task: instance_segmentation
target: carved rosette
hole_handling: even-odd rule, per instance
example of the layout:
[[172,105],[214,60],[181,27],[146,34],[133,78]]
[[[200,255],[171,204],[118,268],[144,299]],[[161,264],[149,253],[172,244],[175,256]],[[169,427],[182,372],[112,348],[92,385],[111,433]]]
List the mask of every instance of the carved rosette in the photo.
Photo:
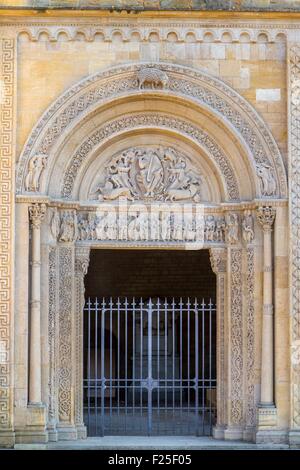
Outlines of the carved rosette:
[[35,204],[29,206],[29,215],[32,228],[39,229],[44,218],[46,213],[46,205],[44,204],[35,203]]

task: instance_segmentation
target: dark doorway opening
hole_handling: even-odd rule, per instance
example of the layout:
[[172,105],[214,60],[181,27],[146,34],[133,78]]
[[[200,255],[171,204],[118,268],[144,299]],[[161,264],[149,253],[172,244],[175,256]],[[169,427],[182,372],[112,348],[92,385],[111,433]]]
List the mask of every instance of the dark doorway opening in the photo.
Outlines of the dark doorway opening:
[[90,436],[127,434],[136,435],[210,435],[216,419],[216,280],[211,268],[208,251],[124,250],[94,250],[91,254],[90,266],[86,279],[86,303],[84,311],[84,409],[85,421]]

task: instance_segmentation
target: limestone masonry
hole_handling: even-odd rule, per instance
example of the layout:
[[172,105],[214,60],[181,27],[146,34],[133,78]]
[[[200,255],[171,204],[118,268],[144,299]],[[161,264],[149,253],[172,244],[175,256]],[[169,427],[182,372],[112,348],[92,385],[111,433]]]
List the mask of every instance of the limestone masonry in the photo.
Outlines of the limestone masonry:
[[122,428],[130,410],[141,406],[130,424],[139,433],[162,434],[172,421],[167,408],[171,407],[184,429],[192,411],[197,434],[211,435],[216,439],[300,446],[300,1],[141,1],[67,0],[63,2],[43,0],[0,1],[0,447],[80,439]]

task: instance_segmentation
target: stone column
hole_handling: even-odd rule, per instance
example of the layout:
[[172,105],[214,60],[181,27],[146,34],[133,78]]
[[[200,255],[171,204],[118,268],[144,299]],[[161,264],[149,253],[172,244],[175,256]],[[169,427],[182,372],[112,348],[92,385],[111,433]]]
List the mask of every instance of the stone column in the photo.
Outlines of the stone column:
[[85,301],[84,292],[85,294],[84,278],[88,270],[90,255],[90,247],[82,247],[76,248],[75,255],[75,320],[75,342],[76,346],[74,352],[74,356],[73,360],[75,365],[75,423],[77,431],[77,437],[81,439],[86,438],[86,429],[83,418],[83,360],[84,362],[83,353],[83,310]]
[[272,259],[273,255],[272,242],[272,228],[275,218],[276,210],[269,206],[258,207],[257,214],[257,218],[262,227],[263,231],[263,307],[262,330],[261,370],[261,395],[258,413],[258,430],[268,430],[276,427],[276,409],[274,403],[274,361],[273,357],[274,351],[274,329],[273,306],[273,274]]
[[46,207],[44,204],[34,204],[29,207],[29,212],[32,231],[31,250],[31,288],[30,311],[30,356],[29,379],[29,404],[41,404],[42,400],[41,395],[41,331],[40,327],[41,321],[40,317],[41,297],[40,275],[41,261],[40,231],[41,223],[45,215]]
[[29,358],[29,396],[27,426],[26,432],[29,436],[29,442],[46,442],[48,438],[45,430],[46,422],[46,411],[45,407],[42,403],[41,389],[41,279],[40,275],[41,265],[41,252],[40,237],[41,223],[45,215],[46,209],[45,204],[35,203],[29,206],[29,214],[32,232],[31,239],[31,280],[30,284],[31,288],[30,299]]
[[215,248],[210,250],[210,258],[212,270],[216,274],[217,282],[217,421],[216,425],[213,429],[213,437],[216,439],[224,439],[224,433],[227,423],[227,375],[228,371],[226,365],[225,337],[226,335],[225,306],[226,302],[226,282],[227,260],[227,252],[225,248]]

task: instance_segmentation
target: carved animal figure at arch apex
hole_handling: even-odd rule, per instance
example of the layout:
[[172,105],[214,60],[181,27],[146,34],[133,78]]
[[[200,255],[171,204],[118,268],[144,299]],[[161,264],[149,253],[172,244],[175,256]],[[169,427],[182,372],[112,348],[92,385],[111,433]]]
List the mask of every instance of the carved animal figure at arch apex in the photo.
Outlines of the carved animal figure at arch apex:
[[113,200],[124,197],[130,200],[137,200],[141,199],[163,201],[177,201],[190,200],[196,202],[201,202],[201,195],[202,177],[198,171],[187,157],[171,147],[150,147],[132,148],[119,154],[121,155],[114,156],[105,168],[106,173],[104,182],[96,187],[90,194],[91,199],[96,198],[99,200]]
[[137,76],[139,88],[140,90],[146,88],[146,85],[150,85],[152,89],[159,88],[157,87],[161,87],[164,89],[168,85],[169,79],[168,75],[164,72],[161,70],[157,68],[145,67],[138,72]]

